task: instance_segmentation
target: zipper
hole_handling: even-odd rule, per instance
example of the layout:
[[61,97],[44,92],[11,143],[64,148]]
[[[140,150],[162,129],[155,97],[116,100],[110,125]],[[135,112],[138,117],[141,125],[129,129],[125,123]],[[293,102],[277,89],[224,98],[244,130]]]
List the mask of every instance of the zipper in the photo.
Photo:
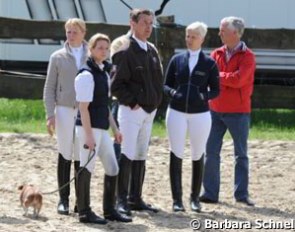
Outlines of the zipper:
[[189,75],[188,89],[186,99],[186,103],[185,112],[188,113],[188,107],[189,103],[188,103],[190,91],[191,81],[191,75]]

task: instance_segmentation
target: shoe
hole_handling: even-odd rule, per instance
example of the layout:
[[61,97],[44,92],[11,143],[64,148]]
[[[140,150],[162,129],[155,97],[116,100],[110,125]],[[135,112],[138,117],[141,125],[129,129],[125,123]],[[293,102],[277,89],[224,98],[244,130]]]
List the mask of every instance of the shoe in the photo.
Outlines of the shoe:
[[185,210],[182,200],[182,159],[179,158],[175,156],[175,155],[171,150],[170,155],[170,165],[169,169],[170,175],[170,181],[172,196],[173,201],[172,210],[175,212],[184,212]]
[[70,186],[71,185],[67,184],[70,180],[71,165],[72,161],[64,159],[63,155],[59,153],[58,157],[57,172],[57,177],[59,192],[59,200],[57,208],[57,213],[63,215],[69,215],[69,200],[70,190]]
[[251,200],[249,198],[246,198],[242,199],[236,200],[236,202],[246,204],[248,206],[255,206],[255,203]]
[[69,215],[69,202],[67,200],[63,200],[61,199],[58,204],[57,209],[58,214],[65,215]]
[[132,222],[132,218],[131,218],[124,214],[121,214],[115,210],[116,211],[114,211],[110,214],[109,215],[105,215],[104,218],[107,220],[113,221],[124,222],[129,223],[127,222]]
[[182,202],[173,202],[173,204],[172,208],[174,212],[185,212],[185,209]]
[[87,211],[89,212],[81,213],[79,216],[79,221],[82,223],[86,223],[103,224],[107,224],[107,221],[104,219],[98,216],[92,211]]
[[191,200],[190,202],[191,210],[199,213],[201,212],[201,205],[199,200]]
[[128,204],[131,210],[137,211],[141,211],[145,210],[147,211],[151,211],[158,214],[159,210],[151,205],[146,203],[141,199],[137,202],[128,202]]
[[209,203],[210,204],[214,204],[218,203],[218,200],[212,200],[204,196],[200,196],[199,199],[200,202]]
[[200,194],[203,177],[204,161],[204,154],[203,154],[200,159],[195,161],[193,159],[192,163],[192,167],[191,186],[190,205],[192,211],[199,213],[201,212],[201,206],[199,196]]
[[118,204],[117,208],[119,213],[124,214],[128,216],[131,216],[132,214],[130,209],[128,205],[127,204],[119,203]]

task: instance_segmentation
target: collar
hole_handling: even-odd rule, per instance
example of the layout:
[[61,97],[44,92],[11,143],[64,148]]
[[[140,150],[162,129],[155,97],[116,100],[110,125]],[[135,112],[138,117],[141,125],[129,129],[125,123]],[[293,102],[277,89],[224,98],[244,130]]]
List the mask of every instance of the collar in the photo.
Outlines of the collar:
[[189,49],[188,48],[189,56],[190,57],[198,57],[200,53],[201,49],[195,50],[194,51]]
[[102,63],[97,65],[99,66],[98,67],[103,71],[104,70],[104,66],[106,66]]
[[232,54],[232,53],[236,53],[235,52],[242,49],[242,42],[240,41],[233,49],[229,49],[227,48],[229,47],[225,46],[226,51]]
[[[246,52],[246,51],[248,48],[246,44],[244,43],[246,42],[241,41],[240,47],[241,48],[236,51],[237,52]],[[216,52],[219,53],[226,53],[227,50],[225,45],[222,46],[216,49]]]
[[78,53],[82,52],[83,48],[83,44],[82,44],[78,47],[72,47],[70,44],[69,46],[72,53]]
[[132,37],[138,44],[143,50],[147,51],[148,49],[147,42],[145,42],[141,40],[138,39],[138,37],[137,39],[133,33]]

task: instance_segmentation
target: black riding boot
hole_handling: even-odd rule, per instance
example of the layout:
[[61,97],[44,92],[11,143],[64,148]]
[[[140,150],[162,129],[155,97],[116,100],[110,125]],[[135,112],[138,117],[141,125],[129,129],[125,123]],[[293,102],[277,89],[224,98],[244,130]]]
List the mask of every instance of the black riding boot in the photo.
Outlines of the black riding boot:
[[70,186],[69,184],[65,186],[64,185],[68,183],[69,183],[70,179],[71,165],[71,160],[67,160],[59,153],[58,159],[57,174],[58,184],[60,199],[57,208],[57,212],[60,214],[64,215],[68,215],[69,213],[69,200],[70,190]]
[[142,198],[142,191],[145,173],[145,160],[137,160],[132,162],[132,171],[130,189],[128,203],[130,207],[131,210],[146,210],[151,211],[157,213],[159,210],[152,206],[153,205],[147,204],[145,203]]
[[76,200],[74,208],[74,213],[78,213],[77,202],[77,196],[78,192],[77,194],[78,183],[77,178],[77,174],[80,168],[80,161],[74,161],[74,167],[75,171],[74,169],[75,177],[75,192]]
[[201,212],[201,207],[199,199],[199,196],[201,188],[203,176],[204,159],[204,155],[202,155],[201,159],[196,161],[192,161],[192,175],[191,192],[190,201],[191,209],[196,212]]
[[118,211],[123,214],[125,214],[129,216],[131,216],[131,212],[129,207],[127,203],[127,199],[129,187],[131,170],[132,161],[129,159],[123,154],[121,154],[119,165],[118,185]]
[[116,192],[117,176],[111,176],[105,175],[104,182],[103,207],[105,220],[106,219],[111,221],[128,222],[132,222],[132,219],[124,214],[120,214],[115,208],[116,200]]
[[170,179],[172,195],[173,200],[173,204],[172,208],[174,212],[183,211],[185,211],[182,200],[182,159],[179,158],[175,156],[173,152],[170,152]]
[[91,173],[85,168],[84,168],[79,172],[78,179],[77,198],[79,217],[79,221],[82,223],[106,224],[108,222],[106,220],[98,216],[91,210],[90,203],[90,189]]

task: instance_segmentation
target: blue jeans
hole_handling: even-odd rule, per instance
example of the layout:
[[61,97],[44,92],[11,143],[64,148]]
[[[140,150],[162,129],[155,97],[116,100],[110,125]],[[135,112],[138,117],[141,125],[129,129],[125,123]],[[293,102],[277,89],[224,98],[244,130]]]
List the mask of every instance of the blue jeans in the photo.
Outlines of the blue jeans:
[[234,191],[234,197],[238,200],[244,199],[248,197],[249,168],[249,164],[247,152],[247,143],[249,131],[250,119],[250,114],[246,113],[219,113],[211,111],[212,121],[212,125],[209,137],[207,141],[203,182],[204,190],[203,196],[214,201],[218,201],[220,188],[220,154],[224,135],[228,129],[234,143],[235,166]]

